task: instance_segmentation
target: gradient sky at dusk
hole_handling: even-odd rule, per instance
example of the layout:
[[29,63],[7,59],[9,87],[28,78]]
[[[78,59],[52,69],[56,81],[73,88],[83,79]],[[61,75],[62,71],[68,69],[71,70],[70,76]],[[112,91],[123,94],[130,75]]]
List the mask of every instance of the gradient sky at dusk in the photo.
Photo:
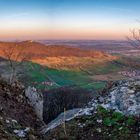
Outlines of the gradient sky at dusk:
[[137,22],[137,20],[140,20],[140,0],[0,0],[0,39],[123,39],[129,34],[129,30],[134,28],[138,28],[140,23]]

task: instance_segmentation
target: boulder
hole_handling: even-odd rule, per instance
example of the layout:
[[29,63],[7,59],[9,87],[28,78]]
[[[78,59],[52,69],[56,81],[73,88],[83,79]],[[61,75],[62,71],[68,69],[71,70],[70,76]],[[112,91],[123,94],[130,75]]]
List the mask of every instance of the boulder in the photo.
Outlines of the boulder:
[[43,120],[43,98],[42,94],[37,92],[36,88],[32,87],[28,87],[25,91],[25,96],[27,97],[28,101],[28,102],[34,109],[39,119]]
[[88,104],[91,105],[86,107],[88,108],[95,107],[99,105],[100,105],[107,109],[111,109],[122,113],[125,115],[132,115],[139,116],[140,114],[140,80],[136,80],[137,79],[133,80],[125,80],[116,82],[112,88],[107,92],[109,93],[105,93],[105,96],[98,98],[98,102],[94,100],[93,100]]

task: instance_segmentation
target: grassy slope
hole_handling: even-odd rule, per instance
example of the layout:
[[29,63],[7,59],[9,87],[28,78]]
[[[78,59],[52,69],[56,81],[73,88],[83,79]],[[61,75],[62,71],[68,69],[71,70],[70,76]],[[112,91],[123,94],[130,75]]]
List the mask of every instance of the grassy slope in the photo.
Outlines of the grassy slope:
[[97,83],[97,87],[95,85],[89,84],[89,83],[93,82],[89,79],[91,78],[84,72],[80,71],[71,71],[61,70],[53,69],[45,67],[39,66],[41,65],[28,63],[27,62],[26,67],[28,67],[28,75],[30,75],[30,83],[35,82],[39,83],[38,85],[40,88],[41,84],[40,83],[44,81],[49,81],[51,80],[58,84],[52,87],[63,86],[70,86],[75,85],[86,88],[91,88],[93,87],[98,88],[99,87],[99,83]]
[[[85,71],[87,66],[92,65],[90,66],[96,67],[90,71],[94,71],[98,73],[99,73],[106,70],[103,70],[104,66],[98,69],[96,69],[97,66],[95,64],[114,60],[117,58],[113,56],[99,51],[93,50],[85,50],[78,48],[72,48],[68,46],[62,45],[61,46],[57,45],[46,46],[46,45],[36,42],[28,41],[24,41],[22,42],[0,42],[0,56],[4,58],[5,55],[3,51],[4,47],[7,50],[14,49],[14,55],[12,55],[12,59],[15,60],[16,55],[18,54],[20,50],[22,50],[22,54],[26,55],[30,58],[27,59],[35,63],[39,63],[37,64],[26,63],[23,65],[26,67],[20,67],[20,73],[21,73],[23,77],[22,78],[23,81],[29,84],[33,83],[37,83],[36,86],[43,89],[43,85],[39,84],[45,81],[54,81],[55,85],[50,87],[53,88],[59,86],[68,86],[75,85],[89,89],[94,88],[94,89],[98,89],[104,86],[103,82],[99,83],[99,80],[96,84],[91,78],[88,73],[84,71],[80,71],[80,67],[84,67]],[[45,65],[43,68],[39,65],[40,64]],[[62,66],[62,68],[67,68],[65,69],[61,69]],[[49,68],[45,67],[46,66],[50,67]],[[101,72],[98,70],[101,70],[102,68]],[[20,60],[20,58],[17,59]],[[47,60],[46,58],[47,55]]]
[[[24,82],[29,85],[33,85],[39,88],[54,88],[60,86],[71,86],[75,85],[86,89],[100,89],[105,87],[106,81],[111,80],[119,80],[124,77],[117,75],[117,71],[128,70],[132,68],[139,68],[140,65],[139,60],[138,58],[131,59],[131,65],[127,60],[129,59],[125,58],[123,58],[111,62],[99,64],[94,64],[89,67],[85,67],[83,66],[81,70],[70,69],[66,70],[59,69],[49,68],[45,66],[41,66],[41,65],[29,62],[24,63],[24,67],[22,66],[19,67],[20,71],[24,77],[25,78],[22,77],[23,82]],[[57,83],[52,86],[43,86],[41,83],[45,81],[55,81],[53,82]],[[5,69],[6,66],[0,66],[0,70]]]
[[[35,82],[39,83],[37,85],[39,88],[44,87],[40,84],[44,81],[53,81],[57,84],[51,87],[52,88],[59,86],[70,86],[74,85],[87,89],[100,89],[105,87],[106,82],[102,81],[97,81],[92,79],[90,75],[84,71],[66,70],[62,70],[54,69],[46,67],[43,67],[38,64],[32,63],[27,63],[26,62],[25,67],[28,68],[28,74],[30,77],[30,81],[29,85],[30,84],[34,82]],[[89,69],[90,73],[95,74],[104,74],[112,72],[116,72],[121,69],[120,67],[115,64],[111,63],[106,63],[108,64],[100,65],[96,65]]]
[[100,74],[106,74],[116,72],[120,70],[121,68],[122,70],[122,67],[118,65],[117,65],[112,61],[113,62],[108,62],[100,65],[96,64],[97,65],[93,65],[88,68],[90,72],[94,75],[98,74],[102,75]]
[[[55,69],[45,67],[41,68],[41,66],[37,64],[33,64],[33,66],[36,68],[31,68],[31,63],[28,64],[29,70],[29,74],[31,75],[31,79],[33,79],[33,81],[41,82],[46,80],[50,78],[58,84],[58,85],[63,86],[75,85],[79,86],[83,88],[90,89],[100,89],[104,87],[106,83],[106,81],[115,80],[120,80],[125,78],[127,78],[123,76],[118,74],[119,71],[130,70],[135,69],[139,70],[140,66],[140,58],[138,57],[131,57],[133,58],[127,57],[121,57],[118,59],[110,62],[99,64],[94,64],[88,67],[83,66],[81,70],[77,70],[71,69],[67,70],[57,69],[59,68]],[[96,80],[96,76],[100,75],[106,76],[107,74],[107,78],[104,79],[106,80],[100,80],[97,78]]]

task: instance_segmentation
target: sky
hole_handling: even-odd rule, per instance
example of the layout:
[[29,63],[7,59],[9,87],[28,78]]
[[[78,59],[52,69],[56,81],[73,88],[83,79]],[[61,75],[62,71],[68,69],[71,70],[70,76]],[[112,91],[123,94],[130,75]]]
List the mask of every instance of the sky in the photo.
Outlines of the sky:
[[140,16],[140,0],[0,0],[0,39],[60,39],[90,39],[113,40],[124,39],[130,34],[130,30],[139,28],[140,22],[139,24]]

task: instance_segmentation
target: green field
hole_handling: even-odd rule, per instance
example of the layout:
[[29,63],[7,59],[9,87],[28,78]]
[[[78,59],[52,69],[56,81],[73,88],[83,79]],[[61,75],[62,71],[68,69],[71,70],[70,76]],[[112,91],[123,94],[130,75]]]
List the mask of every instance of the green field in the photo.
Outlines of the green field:
[[[39,89],[50,89],[60,87],[69,86],[78,87],[90,90],[96,90],[103,89],[108,81],[112,81],[124,79],[126,78],[122,76],[117,75],[119,71],[128,70],[133,68],[135,69],[139,69],[140,67],[140,59],[138,58],[121,58],[119,59],[114,61],[101,64],[94,64],[90,66],[86,67],[83,67],[79,70],[72,69],[64,70],[57,68],[58,69],[51,68],[34,63],[30,62],[26,62],[21,66],[19,67],[20,75],[20,80],[27,86],[34,86]],[[54,83],[50,85],[41,84],[44,82]],[[5,69],[6,67],[7,66],[3,67],[1,65],[1,69]],[[7,73],[8,73],[8,68],[6,69]]]
[[[24,64],[24,66],[27,70],[27,74],[29,79],[27,80],[27,84],[30,85],[36,86],[38,88],[47,88],[47,89],[59,87],[68,86],[73,86],[80,87],[86,89],[92,90],[96,90],[104,88],[106,84],[106,81],[96,81],[91,78],[91,75],[90,75],[86,72],[87,70],[83,71],[61,70],[44,67],[38,64],[27,62],[29,63]],[[112,72],[116,72],[121,69],[116,64],[110,63],[105,64],[107,65],[96,65],[89,68],[91,69],[88,69],[92,75],[99,74],[104,74]],[[45,81],[48,82],[53,82],[53,85],[49,86],[45,86],[41,83]],[[36,83],[36,85],[33,84]]]
[[[83,67],[79,70],[72,69],[64,70],[58,68],[58,69],[51,68],[34,63],[30,62],[26,62],[19,68],[22,74],[21,79],[24,84],[25,82],[25,85],[30,86],[28,85],[34,86],[39,89],[50,89],[60,87],[69,86],[78,87],[90,90],[96,90],[103,89],[108,81],[114,81],[124,79],[127,77],[120,76],[118,73],[120,71],[129,70],[133,68],[134,69],[139,69],[140,67],[140,59],[138,58],[123,58],[123,57],[119,59],[114,61],[101,64],[94,64],[90,66],[86,67]],[[49,82],[54,84],[51,85],[47,85],[41,84],[44,82]]]
[[89,67],[88,70],[89,72],[90,70],[90,73],[94,74],[92,75],[101,74],[106,74],[120,71],[122,68],[122,66],[115,64],[117,63],[111,62],[107,62],[107,63],[100,65],[97,64]]
[[[24,64],[24,69],[26,69],[26,74],[28,78],[28,79],[24,81],[28,85],[34,85],[32,84],[37,83],[36,86],[38,88],[52,88],[66,86],[75,86],[84,88],[89,89],[93,88],[97,89],[101,87],[103,87],[104,83],[102,82],[95,82],[91,80],[90,76],[86,73],[82,71],[77,71],[65,70],[61,70],[53,69],[46,67],[42,67],[41,65],[33,63],[28,63]],[[40,83],[44,82],[45,81],[51,82],[55,83],[51,86],[45,86]]]

